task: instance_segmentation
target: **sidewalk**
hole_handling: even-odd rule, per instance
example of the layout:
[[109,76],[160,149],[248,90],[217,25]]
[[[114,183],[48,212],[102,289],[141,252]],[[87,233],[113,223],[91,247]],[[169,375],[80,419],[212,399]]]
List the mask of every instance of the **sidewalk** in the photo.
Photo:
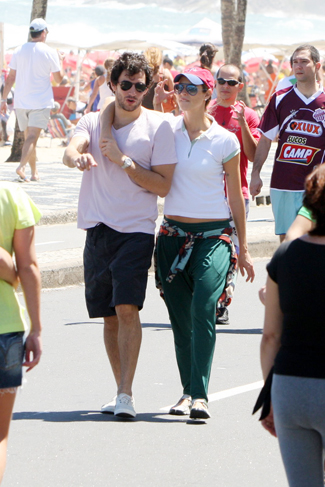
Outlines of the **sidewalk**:
[[[80,171],[65,167],[62,162],[64,147],[60,146],[61,140],[55,139],[51,140],[47,137],[39,139],[37,149],[38,169],[41,180],[39,182],[19,183],[30,196],[43,214],[40,225],[55,225],[75,222],[77,217],[77,208],[79,191],[82,175]],[[82,247],[78,248],[38,253],[38,259],[42,275],[42,288],[49,288],[77,284],[83,282]],[[256,202],[251,202],[249,218],[247,225],[247,233],[250,252],[253,258],[270,257],[278,246],[279,239],[274,234],[274,223],[270,204],[256,206]],[[5,163],[11,152],[11,146],[0,147],[0,179],[14,182],[18,180],[15,171],[18,163]],[[276,145],[272,144],[270,154],[261,174],[264,185],[261,195],[263,201],[269,194],[269,185]],[[163,199],[159,198],[159,213],[161,216],[163,209]],[[29,175],[29,165],[25,174]]]

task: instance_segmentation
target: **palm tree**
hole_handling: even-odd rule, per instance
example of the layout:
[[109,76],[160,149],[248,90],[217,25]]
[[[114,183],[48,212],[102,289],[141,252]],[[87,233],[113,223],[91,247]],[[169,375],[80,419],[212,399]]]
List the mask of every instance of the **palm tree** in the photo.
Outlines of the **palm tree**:
[[[19,129],[18,123],[16,119],[15,131],[13,143],[11,153],[9,157],[5,162],[19,162],[21,157],[22,148],[24,141],[24,134]],[[46,18],[47,6],[47,0],[33,0],[33,3],[31,15],[30,22],[36,18]]]
[[[241,67],[241,60],[242,50],[245,32],[245,25],[247,5],[247,0],[221,0],[222,35],[225,61],[227,63],[231,63]],[[248,97],[246,95],[246,84],[241,96],[248,105],[249,103]]]

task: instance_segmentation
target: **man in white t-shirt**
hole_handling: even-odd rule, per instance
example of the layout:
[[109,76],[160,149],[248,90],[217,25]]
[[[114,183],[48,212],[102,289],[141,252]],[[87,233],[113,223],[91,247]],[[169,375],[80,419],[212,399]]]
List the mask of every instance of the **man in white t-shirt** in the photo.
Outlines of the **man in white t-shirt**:
[[63,160],[65,165],[84,171],[79,198],[78,227],[88,230],[84,254],[86,301],[90,318],[104,317],[104,342],[117,385],[117,396],[100,410],[104,413],[113,413],[117,416],[132,418],[136,417],[132,387],[141,341],[141,327],[139,312],[143,305],[154,243],[155,221],[157,217],[157,195],[164,197],[169,191],[176,162],[174,137],[169,123],[153,112],[142,107],[141,103],[152,81],[152,71],[143,55],[125,52],[114,64],[111,75],[111,86],[114,93],[114,115],[112,132],[114,139],[107,142],[103,151],[108,157],[104,156],[99,146],[100,132],[100,112],[88,113],[78,122],[72,139],[65,152]]
[[[55,82],[60,83],[63,78],[63,72],[58,52],[45,44],[48,32],[48,28],[44,19],[38,18],[32,21],[30,25],[31,41],[24,44],[16,49],[10,61],[10,70],[4,87],[0,109],[1,113],[6,113],[7,109],[6,98],[15,82],[15,91],[14,106],[20,131],[24,131],[25,141],[23,145],[20,164],[16,170],[19,182],[39,181],[36,165],[36,144],[42,129],[46,129],[50,115],[50,111],[54,106],[54,100],[50,77],[52,72]],[[25,169],[28,162],[31,168],[31,178],[26,178]]]

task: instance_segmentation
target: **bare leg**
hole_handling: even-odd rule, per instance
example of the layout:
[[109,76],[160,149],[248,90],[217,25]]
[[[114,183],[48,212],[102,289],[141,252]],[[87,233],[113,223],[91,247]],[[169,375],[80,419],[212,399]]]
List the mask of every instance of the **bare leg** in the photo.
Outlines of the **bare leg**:
[[32,177],[38,176],[36,168],[36,144],[38,139],[41,132],[41,128],[32,127],[28,127],[24,133],[25,141],[23,145],[22,152],[21,160],[20,164],[16,170],[16,173],[23,178],[25,178],[25,167],[29,161],[31,168],[31,173]]
[[117,316],[113,316],[109,317],[104,317],[104,342],[106,350],[112,369],[116,382],[118,388],[119,387],[121,374],[120,369],[120,358],[118,344],[118,333],[119,329]]
[[132,396],[132,385],[140,349],[142,337],[142,330],[139,316],[138,307],[134,305],[118,305],[116,309],[119,324],[118,341],[118,345],[120,357],[120,370],[121,378],[118,390],[118,394],[124,393]]
[[7,444],[8,440],[9,430],[16,393],[8,393],[10,392],[2,393],[0,389],[0,484],[2,481],[6,464]]
[[285,239],[286,235],[284,234],[280,235],[279,234],[280,242],[281,244]]
[[112,369],[118,388],[118,394],[123,393],[132,396],[132,384],[136,368],[142,337],[142,331],[139,316],[138,307],[133,305],[120,305],[116,307],[117,316],[104,318],[104,341],[107,353]]
[[35,180],[36,180],[39,178],[38,173],[36,166],[36,149],[34,149],[30,156],[29,160],[29,164],[31,169],[31,178]]

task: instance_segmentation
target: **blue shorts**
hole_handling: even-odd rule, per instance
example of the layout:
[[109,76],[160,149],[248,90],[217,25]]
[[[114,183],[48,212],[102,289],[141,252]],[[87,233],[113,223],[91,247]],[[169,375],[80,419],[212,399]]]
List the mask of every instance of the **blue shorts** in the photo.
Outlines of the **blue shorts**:
[[275,235],[285,235],[296,217],[302,205],[304,191],[295,191],[295,192],[271,189],[270,190],[270,194],[272,206],[272,210],[274,215],[275,223]]
[[154,243],[154,235],[139,232],[131,233],[121,233],[101,223],[95,227],[87,230],[87,235],[84,253],[84,271],[86,304],[90,318],[107,317],[116,315],[115,306],[120,305],[135,305],[142,309],[145,296],[149,269],[151,265]]
[[24,332],[16,332],[14,333],[0,334],[0,389],[11,388],[20,386],[22,382],[22,365],[24,354],[24,347],[23,338]]

